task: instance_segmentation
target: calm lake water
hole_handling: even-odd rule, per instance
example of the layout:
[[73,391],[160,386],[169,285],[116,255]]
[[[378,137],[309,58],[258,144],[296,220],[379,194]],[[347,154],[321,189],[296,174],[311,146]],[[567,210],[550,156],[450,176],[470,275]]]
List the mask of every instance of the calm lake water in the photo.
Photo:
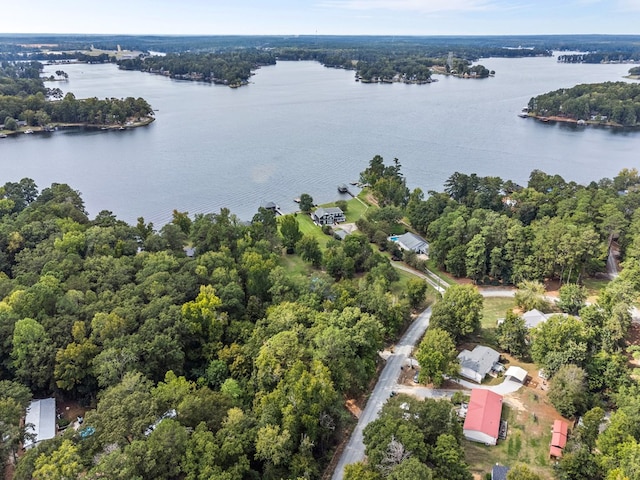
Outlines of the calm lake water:
[[[373,156],[380,153],[388,162],[399,157],[410,188],[441,190],[444,181],[455,171],[499,176],[525,185],[531,170],[538,169],[582,183],[616,175],[623,167],[637,167],[640,133],[545,124],[516,116],[532,96],[575,84],[622,80],[630,65],[582,65],[558,64],[555,58],[489,59],[480,62],[497,73],[493,79],[467,80],[437,76],[439,82],[428,85],[364,84],[354,81],[354,72],[325,68],[316,62],[283,62],[258,70],[249,86],[237,89],[172,79],[139,72],[125,72],[112,65],[64,65],[70,81],[54,84],[78,97],[145,97],[156,110],[156,121],[147,127],[124,131],[60,131],[52,134],[26,135],[0,140],[1,183],[31,176],[42,189],[53,182],[67,183],[81,192],[91,217],[104,208],[112,211],[121,219],[133,224],[140,215],[158,226],[170,220],[173,209],[195,213],[216,212],[224,206],[243,219],[250,219],[262,203],[273,200],[288,212],[296,209],[293,199],[306,191],[319,203],[338,199],[337,184],[355,181]],[[53,72],[61,67],[51,66],[45,70]]]

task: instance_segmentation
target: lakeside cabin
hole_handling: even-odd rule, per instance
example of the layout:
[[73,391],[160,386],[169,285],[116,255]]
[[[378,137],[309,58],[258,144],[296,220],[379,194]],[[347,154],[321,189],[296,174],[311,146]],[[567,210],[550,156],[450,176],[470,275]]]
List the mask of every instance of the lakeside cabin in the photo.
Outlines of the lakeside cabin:
[[345,222],[346,218],[343,211],[337,207],[329,207],[325,208],[319,208],[312,213],[312,218],[315,223],[319,225],[336,225],[334,224]]

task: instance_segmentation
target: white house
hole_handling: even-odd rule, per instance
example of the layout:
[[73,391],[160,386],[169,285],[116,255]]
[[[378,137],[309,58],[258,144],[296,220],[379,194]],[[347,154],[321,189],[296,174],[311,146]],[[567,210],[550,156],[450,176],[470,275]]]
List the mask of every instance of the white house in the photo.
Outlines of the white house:
[[502,396],[488,389],[474,389],[472,390],[463,428],[463,435],[469,440],[486,444],[487,445],[496,445],[499,435],[502,406]]
[[478,345],[471,351],[465,349],[459,353],[458,360],[461,366],[460,375],[477,383],[481,383],[484,378],[494,367],[498,363],[500,355],[498,352],[488,347]]
[[419,254],[428,254],[429,250],[429,245],[427,241],[421,237],[411,232],[407,232],[397,238],[396,242],[400,248],[405,249],[403,250],[413,251]]
[[45,399],[32,401],[26,411],[25,427],[26,438],[24,442],[24,448],[27,449],[34,447],[41,441],[54,438],[56,434],[56,403],[54,398],[49,398]]

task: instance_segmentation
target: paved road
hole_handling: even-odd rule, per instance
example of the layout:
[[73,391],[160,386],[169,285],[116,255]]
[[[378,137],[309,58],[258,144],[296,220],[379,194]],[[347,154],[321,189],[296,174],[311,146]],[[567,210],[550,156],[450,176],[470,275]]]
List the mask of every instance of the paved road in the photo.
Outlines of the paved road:
[[389,357],[377,383],[365,407],[334,472],[332,480],[342,480],[345,466],[352,463],[358,462],[364,459],[363,429],[371,422],[376,419],[382,407],[396,387],[401,367],[405,366],[414,346],[424,334],[428,326],[431,313],[431,307],[420,314],[394,348],[394,353]]
[[444,294],[445,290],[450,286],[445,282],[439,277],[431,271],[427,270],[427,272],[421,272],[417,270],[407,266],[407,265],[395,262],[391,262],[392,266],[398,269],[412,274],[418,277],[423,279],[441,294]]

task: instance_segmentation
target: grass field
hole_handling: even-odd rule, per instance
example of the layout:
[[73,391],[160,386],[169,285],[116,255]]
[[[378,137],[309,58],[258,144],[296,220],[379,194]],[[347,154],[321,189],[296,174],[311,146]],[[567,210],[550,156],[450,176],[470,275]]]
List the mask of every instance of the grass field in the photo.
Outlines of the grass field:
[[491,347],[498,350],[497,333],[497,319],[505,317],[505,312],[515,306],[514,299],[510,297],[509,298],[499,297],[486,297],[483,303],[483,316],[481,322],[481,331],[469,338],[470,342]]
[[561,418],[549,404],[544,394],[529,387],[525,387],[516,394],[506,399],[503,405],[502,419],[508,421],[508,434],[506,440],[500,440],[496,446],[487,446],[477,443],[464,440],[463,445],[466,460],[469,464],[472,472],[481,476],[490,471],[493,464],[498,463],[502,465],[512,466],[518,463],[525,463],[543,478],[553,478],[552,462],[549,458],[549,448],[552,426],[555,419]]

